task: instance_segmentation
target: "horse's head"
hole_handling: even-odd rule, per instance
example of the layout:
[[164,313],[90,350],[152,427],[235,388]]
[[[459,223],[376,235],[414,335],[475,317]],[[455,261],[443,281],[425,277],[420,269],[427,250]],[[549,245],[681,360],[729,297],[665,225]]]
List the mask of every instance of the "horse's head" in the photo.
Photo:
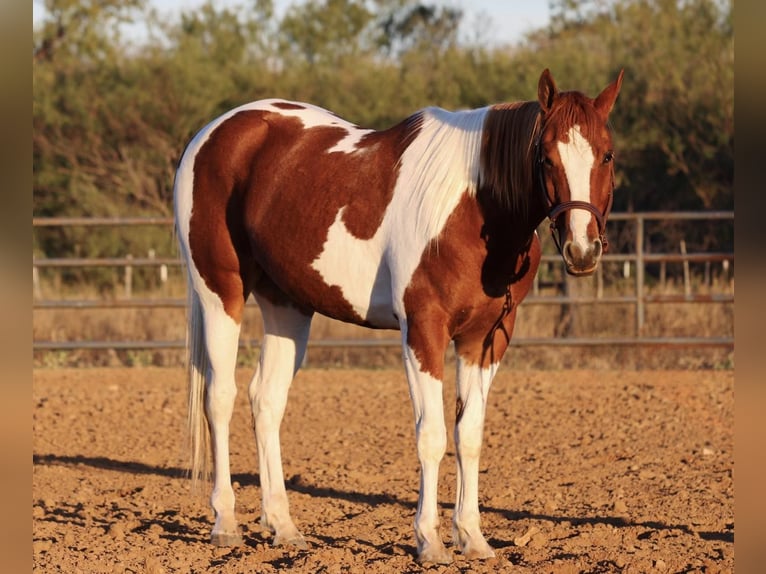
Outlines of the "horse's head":
[[539,185],[551,224],[551,231],[565,263],[567,272],[573,275],[587,275],[595,270],[607,245],[605,230],[606,219],[612,206],[614,182],[614,153],[611,134],[607,122],[621,86],[624,71],[593,100],[578,92],[559,92],[547,68],[540,77],[538,88],[538,98],[541,109],[541,125],[539,139],[536,145],[536,160],[540,181]]

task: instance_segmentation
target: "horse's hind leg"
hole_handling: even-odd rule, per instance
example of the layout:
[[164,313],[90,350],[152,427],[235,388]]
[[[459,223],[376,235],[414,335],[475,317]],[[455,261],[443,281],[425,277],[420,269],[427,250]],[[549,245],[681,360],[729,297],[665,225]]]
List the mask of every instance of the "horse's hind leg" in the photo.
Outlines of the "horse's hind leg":
[[301,548],[307,547],[304,539],[294,524],[290,515],[282,467],[279,431],[286,405],[290,384],[303,359],[310,329],[311,316],[302,313],[290,304],[276,304],[263,297],[256,296],[264,322],[264,334],[259,363],[249,388],[249,392],[258,452],[262,498],[261,524],[275,532],[274,545],[291,544]]
[[215,522],[210,541],[215,545],[226,546],[238,545],[243,542],[238,530],[234,509],[234,494],[231,483],[229,452],[229,425],[236,395],[235,371],[240,329],[240,324],[231,317],[218,302],[209,302],[203,305],[205,340],[209,361],[205,407],[211,438],[211,443],[214,460],[214,485],[210,501],[215,513]]

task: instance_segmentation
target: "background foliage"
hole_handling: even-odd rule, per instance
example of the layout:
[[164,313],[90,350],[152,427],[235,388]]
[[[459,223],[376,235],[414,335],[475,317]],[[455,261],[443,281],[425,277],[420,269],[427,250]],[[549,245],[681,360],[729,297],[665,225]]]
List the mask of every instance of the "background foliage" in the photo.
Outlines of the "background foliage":
[[[579,89],[593,96],[625,67],[626,77],[612,120],[617,136],[618,186],[614,210],[733,209],[733,41],[731,0],[551,0],[551,24],[531,33],[516,45],[486,47],[479,26],[468,41],[459,38],[463,12],[414,0],[309,0],[292,6],[278,19],[271,0],[250,0],[237,9],[217,7],[212,1],[172,22],[163,21],[141,0],[45,0],[47,19],[34,30],[34,215],[171,215],[174,167],[192,134],[217,115],[246,101],[273,96],[309,101],[332,110],[357,124],[383,128],[430,104],[455,109],[535,97],[540,71],[550,68],[562,89]],[[45,229],[35,235],[36,256],[107,256],[172,244],[172,239],[149,232],[125,239],[70,229]],[[732,249],[732,237],[704,229],[686,242],[704,249]],[[143,21],[149,32],[140,44],[124,37],[122,24]],[[670,227],[648,239],[657,243],[678,241]]]

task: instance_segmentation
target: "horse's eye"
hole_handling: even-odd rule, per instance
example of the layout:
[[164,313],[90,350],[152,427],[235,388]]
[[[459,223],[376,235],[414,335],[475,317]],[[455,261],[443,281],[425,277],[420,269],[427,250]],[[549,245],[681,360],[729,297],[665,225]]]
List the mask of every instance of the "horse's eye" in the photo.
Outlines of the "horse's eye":
[[548,156],[544,157],[543,162],[544,166],[548,168],[553,167],[553,162]]
[[603,162],[605,164],[607,164],[613,161],[614,157],[614,153],[613,151],[609,151],[604,155]]

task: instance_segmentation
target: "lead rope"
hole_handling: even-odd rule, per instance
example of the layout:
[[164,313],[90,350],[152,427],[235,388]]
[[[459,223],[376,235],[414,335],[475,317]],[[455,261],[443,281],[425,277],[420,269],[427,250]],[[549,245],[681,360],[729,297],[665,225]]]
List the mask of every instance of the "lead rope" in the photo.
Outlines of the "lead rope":
[[486,356],[487,350],[489,350],[490,356],[490,364],[495,364],[494,349],[494,337],[496,332],[501,329],[506,338],[507,342],[510,342],[510,337],[503,324],[503,320],[509,315],[513,308],[513,304],[511,292],[511,285],[509,284],[506,289],[505,298],[500,316],[498,318],[490,329],[484,341],[484,350],[482,356],[482,364]]

